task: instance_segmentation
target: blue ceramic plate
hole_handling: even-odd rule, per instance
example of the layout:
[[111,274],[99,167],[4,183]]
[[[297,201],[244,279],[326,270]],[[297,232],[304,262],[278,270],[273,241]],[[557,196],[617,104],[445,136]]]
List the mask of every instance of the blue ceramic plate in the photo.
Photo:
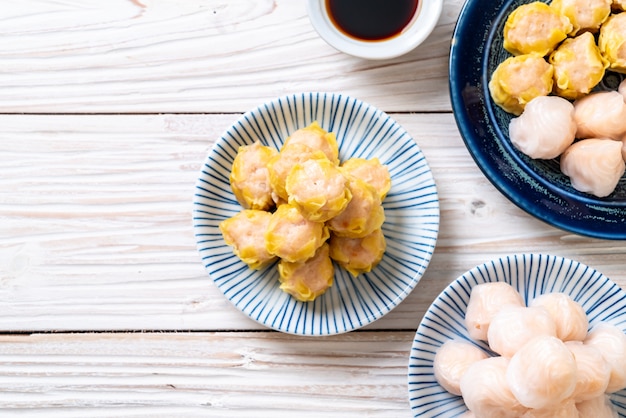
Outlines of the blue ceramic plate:
[[[525,1],[497,0],[490,1],[468,0],[461,11],[453,36],[450,57],[450,91],[452,106],[458,127],[467,147],[477,164],[489,180],[512,202],[533,216],[554,226],[577,234],[606,239],[626,239],[626,178],[622,178],[614,193],[604,199],[576,191],[571,187],[568,177],[560,172],[558,160],[533,160],[516,150],[509,141],[508,126],[511,116],[494,104],[488,90],[488,82],[497,65],[510,55],[502,48],[502,29],[508,14]],[[598,89],[615,90],[624,76],[616,73],[608,73]]]
[[[600,273],[589,267],[575,261],[551,255],[523,254],[504,257],[473,268],[451,283],[435,300],[430,306],[418,328],[411,351],[408,370],[408,382],[410,403],[414,417],[427,417],[450,418],[455,417],[466,411],[462,398],[449,393],[438,384],[433,374],[433,361],[435,353],[445,341],[455,338],[470,341],[487,351],[487,343],[471,340],[464,325],[465,312],[472,287],[482,283],[500,281],[507,282],[520,292],[526,302],[541,294],[553,292],[565,292],[582,305],[590,321],[590,327],[601,321],[617,325],[626,333],[626,293],[616,284]],[[626,389],[611,395],[611,400],[622,418],[626,418]]]
[[[426,160],[419,147],[406,131],[385,113],[361,101],[344,95],[317,93],[305,93],[278,98],[246,113],[218,139],[208,156],[197,181],[193,206],[193,220],[198,249],[208,273],[217,286],[234,305],[251,318],[270,328],[288,333],[313,336],[331,335],[351,331],[375,321],[393,309],[411,292],[427,268],[435,246],[439,227],[439,202],[434,180]],[[377,158],[391,171],[392,187],[383,203],[386,219],[382,227],[387,243],[387,250],[379,265],[371,272],[355,278],[337,266],[333,286],[322,296],[309,303],[299,302],[279,289],[277,265],[258,271],[251,270],[233,254],[232,249],[226,245],[218,228],[220,222],[242,210],[230,188],[229,173],[239,146],[259,141],[278,150],[289,134],[312,123],[316,120],[324,129],[335,133],[339,144],[339,155],[342,161],[350,157]]]

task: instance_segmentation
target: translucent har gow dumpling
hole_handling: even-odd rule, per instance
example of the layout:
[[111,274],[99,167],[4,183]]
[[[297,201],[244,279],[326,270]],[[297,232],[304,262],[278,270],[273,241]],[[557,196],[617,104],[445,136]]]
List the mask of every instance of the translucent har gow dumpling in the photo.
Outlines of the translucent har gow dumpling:
[[490,357],[474,363],[468,367],[460,382],[460,386],[465,404],[477,417],[486,418],[519,418],[526,410],[515,397],[509,387],[506,376],[509,365],[509,359],[502,357]]
[[620,390],[626,387],[626,335],[617,326],[607,323],[599,323],[590,331],[584,343],[598,349],[602,354],[611,369],[609,382],[606,391],[608,393],[612,393]]
[[598,349],[590,345],[583,344],[583,341],[568,341],[564,343],[572,353],[576,361],[577,369],[577,381],[575,390],[571,396],[577,402],[588,400],[604,394],[609,382],[611,369]]
[[589,324],[586,313],[581,305],[575,301],[567,294],[555,292],[556,293],[548,293],[540,295],[530,302],[528,306],[535,307],[542,307],[550,314],[556,325],[556,336],[563,341],[575,340],[582,341],[586,337]]
[[571,102],[558,96],[540,96],[531,100],[525,107],[524,111],[519,117],[511,119],[509,126],[509,133],[510,139],[514,146],[526,155],[536,159],[550,159],[555,158],[565,151],[574,141],[577,127],[574,118],[574,108]]
[[496,104],[506,111],[515,115],[520,115],[527,103],[536,97],[548,95],[552,91],[554,68],[544,58],[533,54],[526,54],[508,58],[499,65],[492,74],[488,87],[492,98]]
[[578,414],[576,404],[573,399],[567,399],[554,406],[548,408],[536,409],[529,409],[523,414],[521,418],[578,418]]
[[598,39],[598,45],[603,55],[609,62],[609,69],[617,72],[626,73],[626,13],[623,12],[611,15],[601,27]]
[[567,37],[568,33],[572,31],[572,25],[567,17],[542,2],[536,1],[534,2],[520,5],[507,17],[503,32],[503,47],[514,55],[520,55],[533,53],[543,57],[553,50],[556,45]]
[[608,62],[602,55],[595,42],[594,36],[590,32],[586,32],[573,38],[567,38],[549,57],[549,61],[554,67],[554,92],[562,97],[573,100],[588,94],[602,79],[608,66]]
[[491,350],[505,357],[511,357],[529,341],[535,337],[542,335],[549,336],[556,336],[556,325],[548,311],[541,307],[532,307],[506,306],[493,316],[488,331],[488,342]]
[[608,396],[602,395],[593,399],[577,403],[578,418],[618,418],[618,413],[612,405]]
[[550,336],[541,336],[533,339],[523,346],[511,359],[506,374],[506,380],[512,392],[521,404],[529,408],[541,409],[555,407],[569,397],[573,392],[576,386],[577,370],[574,356],[560,339]]
[[613,192],[626,168],[622,154],[622,142],[609,139],[585,139],[574,143],[564,152],[560,160],[560,170],[569,177],[572,185],[576,190],[592,194],[598,197],[605,197]]
[[602,24],[609,16],[611,12],[611,8],[612,0],[552,0],[550,6],[564,16],[568,18],[572,25],[574,30],[568,35],[573,36],[583,30],[592,32],[596,32]]
[[626,134],[626,104],[623,97],[619,92],[613,91],[605,91],[601,92],[594,92],[574,102],[574,117],[577,127],[577,138],[608,138],[617,140],[621,140]]
[[489,326],[496,313],[500,311],[503,307],[511,305],[521,307],[525,305],[521,295],[509,284],[505,282],[489,282],[474,286],[471,292],[465,316],[465,323],[469,336],[474,339],[481,340],[487,340]]
[[489,357],[486,353],[476,346],[468,342],[459,340],[447,340],[436,352],[433,363],[434,376],[440,385],[449,392],[455,395],[461,395],[460,384],[461,377],[462,377],[471,364]]

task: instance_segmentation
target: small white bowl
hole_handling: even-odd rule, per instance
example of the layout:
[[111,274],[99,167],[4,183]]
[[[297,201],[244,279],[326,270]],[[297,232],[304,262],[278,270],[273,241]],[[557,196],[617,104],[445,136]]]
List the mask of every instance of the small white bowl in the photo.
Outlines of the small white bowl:
[[415,15],[409,24],[397,35],[380,41],[369,41],[356,39],[345,34],[336,27],[329,16],[325,0],[307,0],[307,10],[311,23],[322,39],[337,50],[353,56],[367,59],[378,60],[394,58],[410,52],[423,42],[431,33],[439,20],[443,6],[443,0],[419,0]]

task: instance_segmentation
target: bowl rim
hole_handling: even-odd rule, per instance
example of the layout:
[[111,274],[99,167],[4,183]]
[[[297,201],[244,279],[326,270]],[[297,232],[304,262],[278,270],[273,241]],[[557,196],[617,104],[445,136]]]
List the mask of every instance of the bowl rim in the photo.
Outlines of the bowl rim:
[[373,60],[382,60],[396,58],[413,50],[425,41],[437,25],[443,9],[443,0],[419,0],[416,15],[406,28],[399,34],[391,38],[380,41],[362,41],[349,37],[338,30],[331,22],[326,11],[326,0],[306,0],[307,13],[310,21],[315,30],[324,41],[339,51],[356,57]]
[[[491,48],[492,34],[498,25],[493,24],[501,19],[508,6],[517,0],[496,0],[490,4],[493,9],[485,10],[485,4],[479,0],[467,0],[463,6],[453,32],[449,60],[449,92],[454,118],[462,138],[470,154],[482,172],[501,193],[521,209],[540,220],[562,230],[594,238],[617,240],[626,240],[626,204],[598,199],[559,188],[537,174],[515,152],[511,152],[511,145],[503,139],[499,126],[484,127],[479,124],[487,122],[491,123],[494,106],[488,92],[487,57]],[[519,175],[510,175],[514,170]]]

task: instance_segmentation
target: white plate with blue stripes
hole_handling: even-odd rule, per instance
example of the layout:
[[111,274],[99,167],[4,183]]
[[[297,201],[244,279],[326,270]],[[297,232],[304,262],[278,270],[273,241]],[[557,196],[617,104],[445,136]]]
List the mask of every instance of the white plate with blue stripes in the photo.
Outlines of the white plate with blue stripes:
[[[254,320],[272,329],[292,334],[314,336],[339,334],[360,328],[382,317],[405,299],[422,277],[431,259],[437,239],[440,218],[438,194],[430,168],[420,148],[406,130],[385,113],[362,101],[345,95],[326,93],[305,93],[281,97],[263,104],[240,117],[216,142],[206,159],[196,184],[193,206],[193,224],[198,249],[207,272],[215,284],[237,308]],[[250,269],[234,255],[232,249],[226,245],[218,228],[220,222],[242,210],[230,188],[229,173],[239,146],[258,141],[278,150],[291,133],[316,121],[325,130],[336,133],[341,161],[351,157],[376,158],[389,169],[393,185],[383,203],[386,219],[382,227],[388,246],[382,260],[372,271],[354,278],[346,271],[336,266],[333,287],[313,302],[300,302],[280,289],[276,264],[257,271]]]
[[[490,354],[486,342],[472,340],[467,333],[464,323],[465,311],[472,288],[478,284],[499,281],[507,282],[520,292],[526,303],[541,294],[560,291],[569,295],[584,307],[590,322],[590,329],[601,320],[616,325],[626,332],[626,292],[601,273],[579,262],[557,256],[541,254],[520,254],[507,256],[480,265],[465,273],[445,288],[430,306],[418,328],[411,350],[408,369],[408,387],[410,404],[414,417],[427,417],[450,418],[459,416],[467,410],[461,397],[450,394],[437,383],[433,373],[433,359],[439,347],[449,339],[462,339],[473,343]],[[626,418],[626,390],[622,390],[609,396],[621,418]]]

